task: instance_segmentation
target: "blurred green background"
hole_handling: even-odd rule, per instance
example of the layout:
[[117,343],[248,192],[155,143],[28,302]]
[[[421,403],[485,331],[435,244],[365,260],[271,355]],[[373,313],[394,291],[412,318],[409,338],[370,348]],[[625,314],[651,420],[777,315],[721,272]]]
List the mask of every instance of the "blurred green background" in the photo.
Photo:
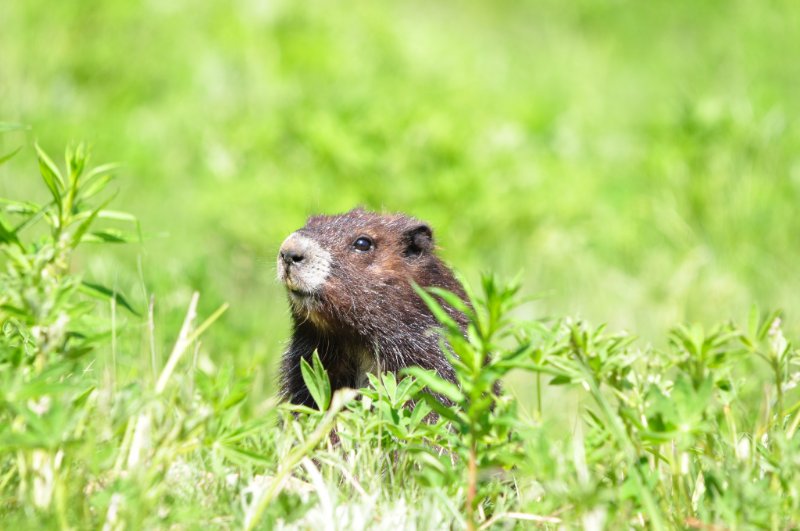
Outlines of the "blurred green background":
[[[35,167],[34,139],[55,155],[71,140],[92,143],[95,162],[123,162],[115,208],[132,212],[141,220],[144,242],[78,257],[89,278],[124,289],[141,309],[154,293],[158,326],[165,341],[174,335],[192,290],[200,290],[205,314],[227,300],[232,307],[205,337],[208,361],[255,377],[254,393],[272,394],[276,361],[289,334],[287,307],[272,264],[280,241],[313,213],[336,213],[360,204],[378,210],[407,212],[431,222],[446,260],[473,282],[482,270],[521,276],[527,293],[541,296],[526,315],[577,315],[631,330],[657,345],[668,328],[683,321],[715,322],[745,316],[751,304],[787,310],[789,332],[798,333],[800,273],[800,131],[796,119],[800,110],[800,8],[791,0],[657,1],[326,2],[259,1],[193,2],[184,0],[64,1],[25,0],[0,2],[0,120],[27,123],[29,131],[0,136],[2,153],[23,144],[23,152],[0,170],[0,195],[15,198],[46,197]],[[143,333],[120,346],[134,359],[145,354]],[[134,331],[145,327],[138,318],[123,317]]]

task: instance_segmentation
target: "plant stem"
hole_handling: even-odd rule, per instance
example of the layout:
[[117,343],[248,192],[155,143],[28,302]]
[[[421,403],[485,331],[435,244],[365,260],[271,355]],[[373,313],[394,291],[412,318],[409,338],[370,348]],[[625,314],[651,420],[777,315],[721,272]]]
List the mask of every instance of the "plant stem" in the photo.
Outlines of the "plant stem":
[[334,393],[330,407],[315,430],[303,443],[288,454],[263,495],[255,505],[254,509],[245,515],[244,525],[245,531],[251,531],[260,521],[268,505],[280,492],[283,485],[294,469],[317,445],[333,428],[336,417],[339,412],[356,394],[354,390],[344,389]]
[[542,396],[541,373],[537,371],[536,375],[537,399],[537,420],[541,421],[543,417]]
[[779,426],[782,425],[784,412],[784,402],[782,380],[782,376],[780,354],[776,353],[773,362],[773,368],[775,376],[776,398],[776,420]]
[[617,440],[624,452],[628,466],[635,481],[642,503],[650,517],[651,528],[658,531],[665,529],[663,519],[659,508],[652,494],[649,490],[636,458],[637,452],[635,446],[629,437],[624,426],[606,398],[602,393],[593,374],[583,359],[579,357],[578,360],[584,372],[586,382],[592,395],[606,419],[611,432]]
[[468,475],[466,499],[467,527],[469,531],[475,531],[476,525],[474,511],[475,500],[477,491],[477,444],[473,437],[470,446],[468,464]]

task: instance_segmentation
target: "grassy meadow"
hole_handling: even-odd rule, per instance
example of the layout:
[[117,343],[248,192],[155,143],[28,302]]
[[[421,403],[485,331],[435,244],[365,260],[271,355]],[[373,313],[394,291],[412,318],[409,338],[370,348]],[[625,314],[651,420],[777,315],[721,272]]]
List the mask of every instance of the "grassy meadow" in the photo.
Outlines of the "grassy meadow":
[[[0,170],[0,528],[121,529],[400,529],[610,528],[791,529],[800,523],[800,357],[791,340],[800,336],[800,90],[800,10],[789,0],[636,1],[307,2],[24,1],[0,2],[0,160]],[[376,378],[370,391],[331,397],[318,366],[306,369],[322,410],[293,411],[275,402],[277,365],[289,333],[288,306],[273,265],[280,242],[312,213],[338,213],[356,206],[409,213],[431,223],[442,256],[472,285],[477,309],[469,342],[442,326],[458,357],[459,390],[419,372],[403,381]],[[452,399],[452,409],[426,399],[424,385]],[[505,394],[495,400],[485,393],[496,378],[505,381]],[[432,408],[440,415],[435,424],[423,421]]]

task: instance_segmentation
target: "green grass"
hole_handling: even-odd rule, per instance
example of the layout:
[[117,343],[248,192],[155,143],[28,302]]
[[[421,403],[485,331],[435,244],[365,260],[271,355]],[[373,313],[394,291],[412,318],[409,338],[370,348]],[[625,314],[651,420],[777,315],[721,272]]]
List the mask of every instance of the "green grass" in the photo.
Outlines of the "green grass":
[[[800,160],[799,72],[790,55],[800,44],[800,13],[790,1],[632,2],[438,2],[268,3],[48,2],[33,0],[0,4],[0,121],[27,125],[0,135],[0,156],[22,146],[18,154],[0,167],[0,197],[47,204],[52,194],[40,179],[34,141],[52,155],[75,141],[88,140],[97,162],[121,161],[111,209],[129,211],[139,222],[101,218],[94,227],[130,242],[122,246],[81,244],[51,279],[64,293],[71,324],[83,333],[40,357],[41,339],[27,343],[29,361],[0,353],[0,520],[21,525],[100,527],[114,514],[130,527],[242,527],[253,499],[269,487],[261,477],[293,474],[261,516],[264,527],[279,517],[329,523],[329,508],[379,527],[402,518],[433,528],[465,525],[468,452],[451,462],[430,452],[439,444],[456,456],[459,446],[447,430],[418,425],[406,436],[349,402],[337,423],[349,425],[358,448],[329,449],[326,435],[287,472],[278,465],[313,432],[321,417],[310,412],[293,419],[274,407],[276,362],[288,336],[288,311],[272,265],[279,242],[311,213],[343,211],[357,205],[413,214],[431,222],[443,256],[476,287],[484,270],[507,279],[519,273],[524,293],[538,299],[513,310],[515,337],[544,344],[534,364],[503,377],[516,400],[515,433],[525,434],[522,448],[510,447],[513,465],[492,465],[478,475],[478,523],[508,511],[560,518],[572,526],[600,519],[609,527],[649,525],[661,518],[667,526],[787,527],[797,520],[795,350],[776,360],[779,337],[766,313],[750,326],[750,306],[784,310],[781,326],[787,338],[798,336]],[[195,292],[200,292],[196,326],[227,302],[229,308],[185,351],[159,393],[156,388]],[[606,354],[606,339],[582,349],[570,338],[581,319],[637,334],[641,338],[604,362],[580,363]],[[37,312],[30,300],[54,295],[5,281],[1,300],[29,301],[27,327],[55,325],[59,315]],[[51,503],[37,509],[34,478],[61,454]],[[30,256],[39,256],[54,235],[42,218],[20,235]],[[137,315],[85,285],[77,279],[123,294]],[[3,205],[2,217],[8,228],[24,219]],[[740,327],[719,329],[723,343],[714,345],[715,324],[732,320]],[[37,414],[46,395],[52,405],[45,424]],[[495,351],[513,352],[516,339],[508,338]]]

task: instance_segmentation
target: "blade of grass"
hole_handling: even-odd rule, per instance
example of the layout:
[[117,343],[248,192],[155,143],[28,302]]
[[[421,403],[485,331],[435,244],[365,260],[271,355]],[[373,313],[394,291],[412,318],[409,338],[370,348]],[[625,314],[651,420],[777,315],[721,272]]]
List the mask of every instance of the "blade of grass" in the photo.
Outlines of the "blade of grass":
[[356,391],[349,389],[341,389],[333,395],[330,407],[312,434],[299,446],[292,451],[282,460],[282,464],[268,487],[245,515],[244,527],[246,531],[250,531],[256,527],[260,521],[266,508],[280,492],[283,485],[297,465],[315,448],[320,441],[329,434],[333,427],[337,414],[343,409],[345,405],[357,395]]

